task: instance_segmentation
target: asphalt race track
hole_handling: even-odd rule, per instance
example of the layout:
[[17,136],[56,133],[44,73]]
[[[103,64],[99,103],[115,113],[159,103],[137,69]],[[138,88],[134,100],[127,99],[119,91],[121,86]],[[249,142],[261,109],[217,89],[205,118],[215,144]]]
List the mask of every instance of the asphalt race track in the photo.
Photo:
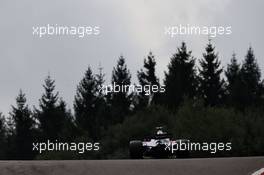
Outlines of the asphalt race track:
[[258,170],[264,167],[264,157],[249,157],[245,158],[226,158],[204,159],[173,159],[153,160],[149,159],[145,160],[88,160],[66,161],[0,161],[0,174],[3,175],[249,175]]

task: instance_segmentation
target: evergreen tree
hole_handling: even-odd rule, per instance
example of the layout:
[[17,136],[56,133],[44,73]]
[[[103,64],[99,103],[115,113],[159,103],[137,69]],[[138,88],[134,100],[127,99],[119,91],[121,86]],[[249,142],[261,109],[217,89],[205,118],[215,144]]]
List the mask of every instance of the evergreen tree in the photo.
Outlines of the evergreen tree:
[[6,125],[5,127],[6,123],[5,118],[0,111],[0,149],[1,147],[0,152],[0,160],[6,159],[7,155],[6,156],[7,148],[7,136]]
[[225,74],[227,78],[227,86],[228,100],[228,104],[229,104],[235,107],[240,107],[241,95],[241,88],[244,88],[240,86],[242,86],[240,68],[241,70],[240,66],[237,61],[235,53],[233,53],[230,63],[230,64],[227,65],[227,69],[225,72]]
[[15,123],[13,117],[11,115],[7,115],[9,116],[5,117],[6,121],[5,119],[6,140],[6,151],[5,156],[6,154],[6,159],[11,160],[17,159],[17,154],[16,156],[17,151],[17,147],[15,143]]
[[[159,95],[156,91],[155,94],[151,89],[151,88],[153,85],[159,88],[160,86],[159,81],[155,73],[155,69],[156,63],[154,56],[151,51],[149,54],[147,57],[147,59],[144,59],[144,66],[143,64],[144,69],[142,69],[139,71],[137,73],[139,84],[143,87],[147,85],[148,86],[150,86],[150,93],[148,92],[143,91],[138,94],[139,101],[138,104],[139,107],[145,107],[150,104],[153,103],[157,103]],[[148,93],[150,94],[147,94]]]
[[103,91],[103,88],[105,80],[105,74],[103,72],[103,66],[102,68],[100,64],[98,69],[99,71],[95,76],[97,87],[99,90],[97,94],[98,97],[102,99],[106,98],[105,97],[105,95]]
[[250,47],[247,52],[247,54],[243,63],[241,70],[241,75],[243,86],[243,99],[242,104],[243,102],[245,106],[255,104],[260,101],[261,95],[261,90],[263,86],[261,82],[261,73],[258,65],[252,48]]
[[187,48],[185,42],[182,42],[181,47],[177,49],[177,53],[173,54],[171,58],[170,64],[168,66],[168,72],[165,72],[165,90],[166,88],[164,103],[168,105],[170,107],[178,107],[181,102],[183,101],[183,97],[185,96],[189,98],[193,99],[196,93],[196,86],[197,86],[195,66],[195,60],[191,55],[191,51],[187,51]]
[[66,102],[61,98],[60,98],[58,103],[57,110],[57,115],[59,115],[58,119],[59,118],[61,118],[63,120],[61,128],[61,131],[59,131],[58,137],[63,140],[66,141],[71,141],[75,139],[76,137],[77,129],[75,125],[74,124],[74,117],[72,115],[71,111],[68,109],[67,108]]
[[231,89],[235,81],[238,77],[240,72],[240,66],[237,62],[236,55],[234,52],[231,59],[231,63],[227,65],[227,71],[225,73],[228,81],[228,85]]
[[95,76],[97,88],[98,89],[96,95],[97,98],[96,103],[96,125],[96,132],[98,136],[98,137],[96,138],[101,137],[101,130],[104,129],[104,130],[107,129],[110,123],[109,118],[110,118],[109,116],[110,110],[107,104],[107,97],[103,89],[104,89],[105,75],[103,72],[103,69],[100,64],[98,69],[99,71]]
[[112,119],[111,119],[113,123],[119,123],[123,121],[125,116],[129,114],[131,105],[132,97],[131,93],[129,93],[129,86],[131,83],[131,75],[129,71],[126,66],[124,57],[121,55],[117,63],[116,67],[114,67],[112,74],[112,82],[113,92],[111,93],[110,102]]
[[200,77],[200,93],[201,97],[205,100],[206,105],[213,106],[221,104],[224,98],[224,81],[225,80],[221,79],[221,74],[223,70],[220,66],[221,63],[218,59],[218,54],[215,53],[215,48],[214,48],[209,39],[209,43],[206,48],[206,52],[203,55],[203,59],[200,60],[200,64],[201,68],[199,71]]
[[58,92],[54,92],[55,90],[55,80],[51,79],[49,75],[45,80],[45,82],[43,86],[45,91],[40,100],[40,110],[36,109],[36,114],[39,121],[39,128],[41,133],[42,139],[46,139],[53,140],[60,139],[61,131],[62,131],[68,116],[66,111],[62,111],[59,105],[58,98]]
[[32,114],[29,108],[26,104],[26,98],[24,93],[20,90],[19,94],[16,99],[16,106],[12,106],[12,111],[10,114],[14,123],[14,130],[13,134],[14,141],[15,151],[15,159],[23,159],[21,160],[33,159],[35,154],[32,150],[32,144],[34,140],[34,136],[35,128],[34,130],[35,124],[35,122],[32,116]]
[[99,137],[100,120],[98,115],[99,109],[103,104],[104,100],[104,96],[101,90],[100,92],[101,87],[102,88],[104,80],[104,76],[100,69],[100,73],[94,76],[90,67],[88,67],[84,77],[79,84],[77,88],[77,92],[75,97],[74,106],[75,113],[77,126],[91,138],[95,140]]
[[87,129],[89,130],[93,124],[94,120],[95,106],[94,106],[96,99],[96,90],[97,92],[96,82],[95,78],[90,67],[89,66],[87,70],[85,73],[84,77],[81,81],[77,87],[77,91],[75,96],[74,107],[76,120],[77,126],[83,129],[83,130]]

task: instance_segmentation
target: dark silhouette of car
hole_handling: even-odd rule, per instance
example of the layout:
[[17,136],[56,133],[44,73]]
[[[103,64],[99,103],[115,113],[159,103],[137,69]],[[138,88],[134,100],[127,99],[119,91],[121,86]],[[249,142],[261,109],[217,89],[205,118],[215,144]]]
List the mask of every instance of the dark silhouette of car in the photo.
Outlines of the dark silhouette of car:
[[139,140],[131,140],[129,144],[129,146],[130,158],[135,159],[141,159],[145,157],[160,158],[168,158],[172,157],[181,158],[186,158],[190,155],[188,150],[180,151],[173,149],[173,152],[172,150],[173,146],[177,145],[177,143],[186,143],[190,140],[182,139],[173,140],[171,135],[166,132],[163,131],[163,127],[156,127],[156,132],[154,136],[144,139],[143,141]]

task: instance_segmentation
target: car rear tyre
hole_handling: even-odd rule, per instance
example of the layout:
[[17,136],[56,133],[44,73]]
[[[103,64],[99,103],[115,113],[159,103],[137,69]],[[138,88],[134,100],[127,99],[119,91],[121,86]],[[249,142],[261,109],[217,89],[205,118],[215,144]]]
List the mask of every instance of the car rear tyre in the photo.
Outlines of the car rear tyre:
[[143,157],[143,146],[142,141],[136,140],[132,141],[130,141],[129,148],[130,154],[130,158],[135,159],[142,159]]

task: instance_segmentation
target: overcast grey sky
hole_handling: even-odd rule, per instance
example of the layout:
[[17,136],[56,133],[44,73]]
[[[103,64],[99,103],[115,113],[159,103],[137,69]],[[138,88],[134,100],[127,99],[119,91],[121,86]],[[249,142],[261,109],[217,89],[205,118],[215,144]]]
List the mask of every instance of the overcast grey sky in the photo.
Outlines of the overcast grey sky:
[[[120,54],[124,55],[135,82],[136,78],[136,71],[141,68],[144,58],[150,50],[155,54],[157,63],[157,73],[160,78],[164,77],[164,72],[171,56],[182,41],[186,41],[188,48],[192,50],[195,57],[200,59],[208,38],[206,35],[178,36],[173,38],[164,35],[164,26],[185,24],[204,26],[232,26],[232,34],[227,36],[220,36],[212,39],[224,67],[229,60],[234,50],[239,60],[243,60],[249,45],[252,45],[260,66],[264,71],[264,59],[263,37],[264,27],[263,21],[264,13],[264,1],[260,0],[249,1],[245,0],[186,0],[182,1],[170,0],[104,0],[47,0],[43,1],[33,0],[0,0],[0,107],[0,111],[6,114],[11,110],[10,104],[15,104],[15,100],[20,88],[26,93],[29,105],[38,105],[38,100],[43,92],[42,84],[44,79],[49,73],[56,81],[56,89],[71,108],[77,84],[78,84],[89,64],[95,72],[100,62],[103,67],[109,83],[112,69]],[[97,37],[78,38],[69,36],[56,36],[40,38],[32,35],[32,26],[52,24],[75,26],[82,25],[93,25],[100,26],[101,34]]]

